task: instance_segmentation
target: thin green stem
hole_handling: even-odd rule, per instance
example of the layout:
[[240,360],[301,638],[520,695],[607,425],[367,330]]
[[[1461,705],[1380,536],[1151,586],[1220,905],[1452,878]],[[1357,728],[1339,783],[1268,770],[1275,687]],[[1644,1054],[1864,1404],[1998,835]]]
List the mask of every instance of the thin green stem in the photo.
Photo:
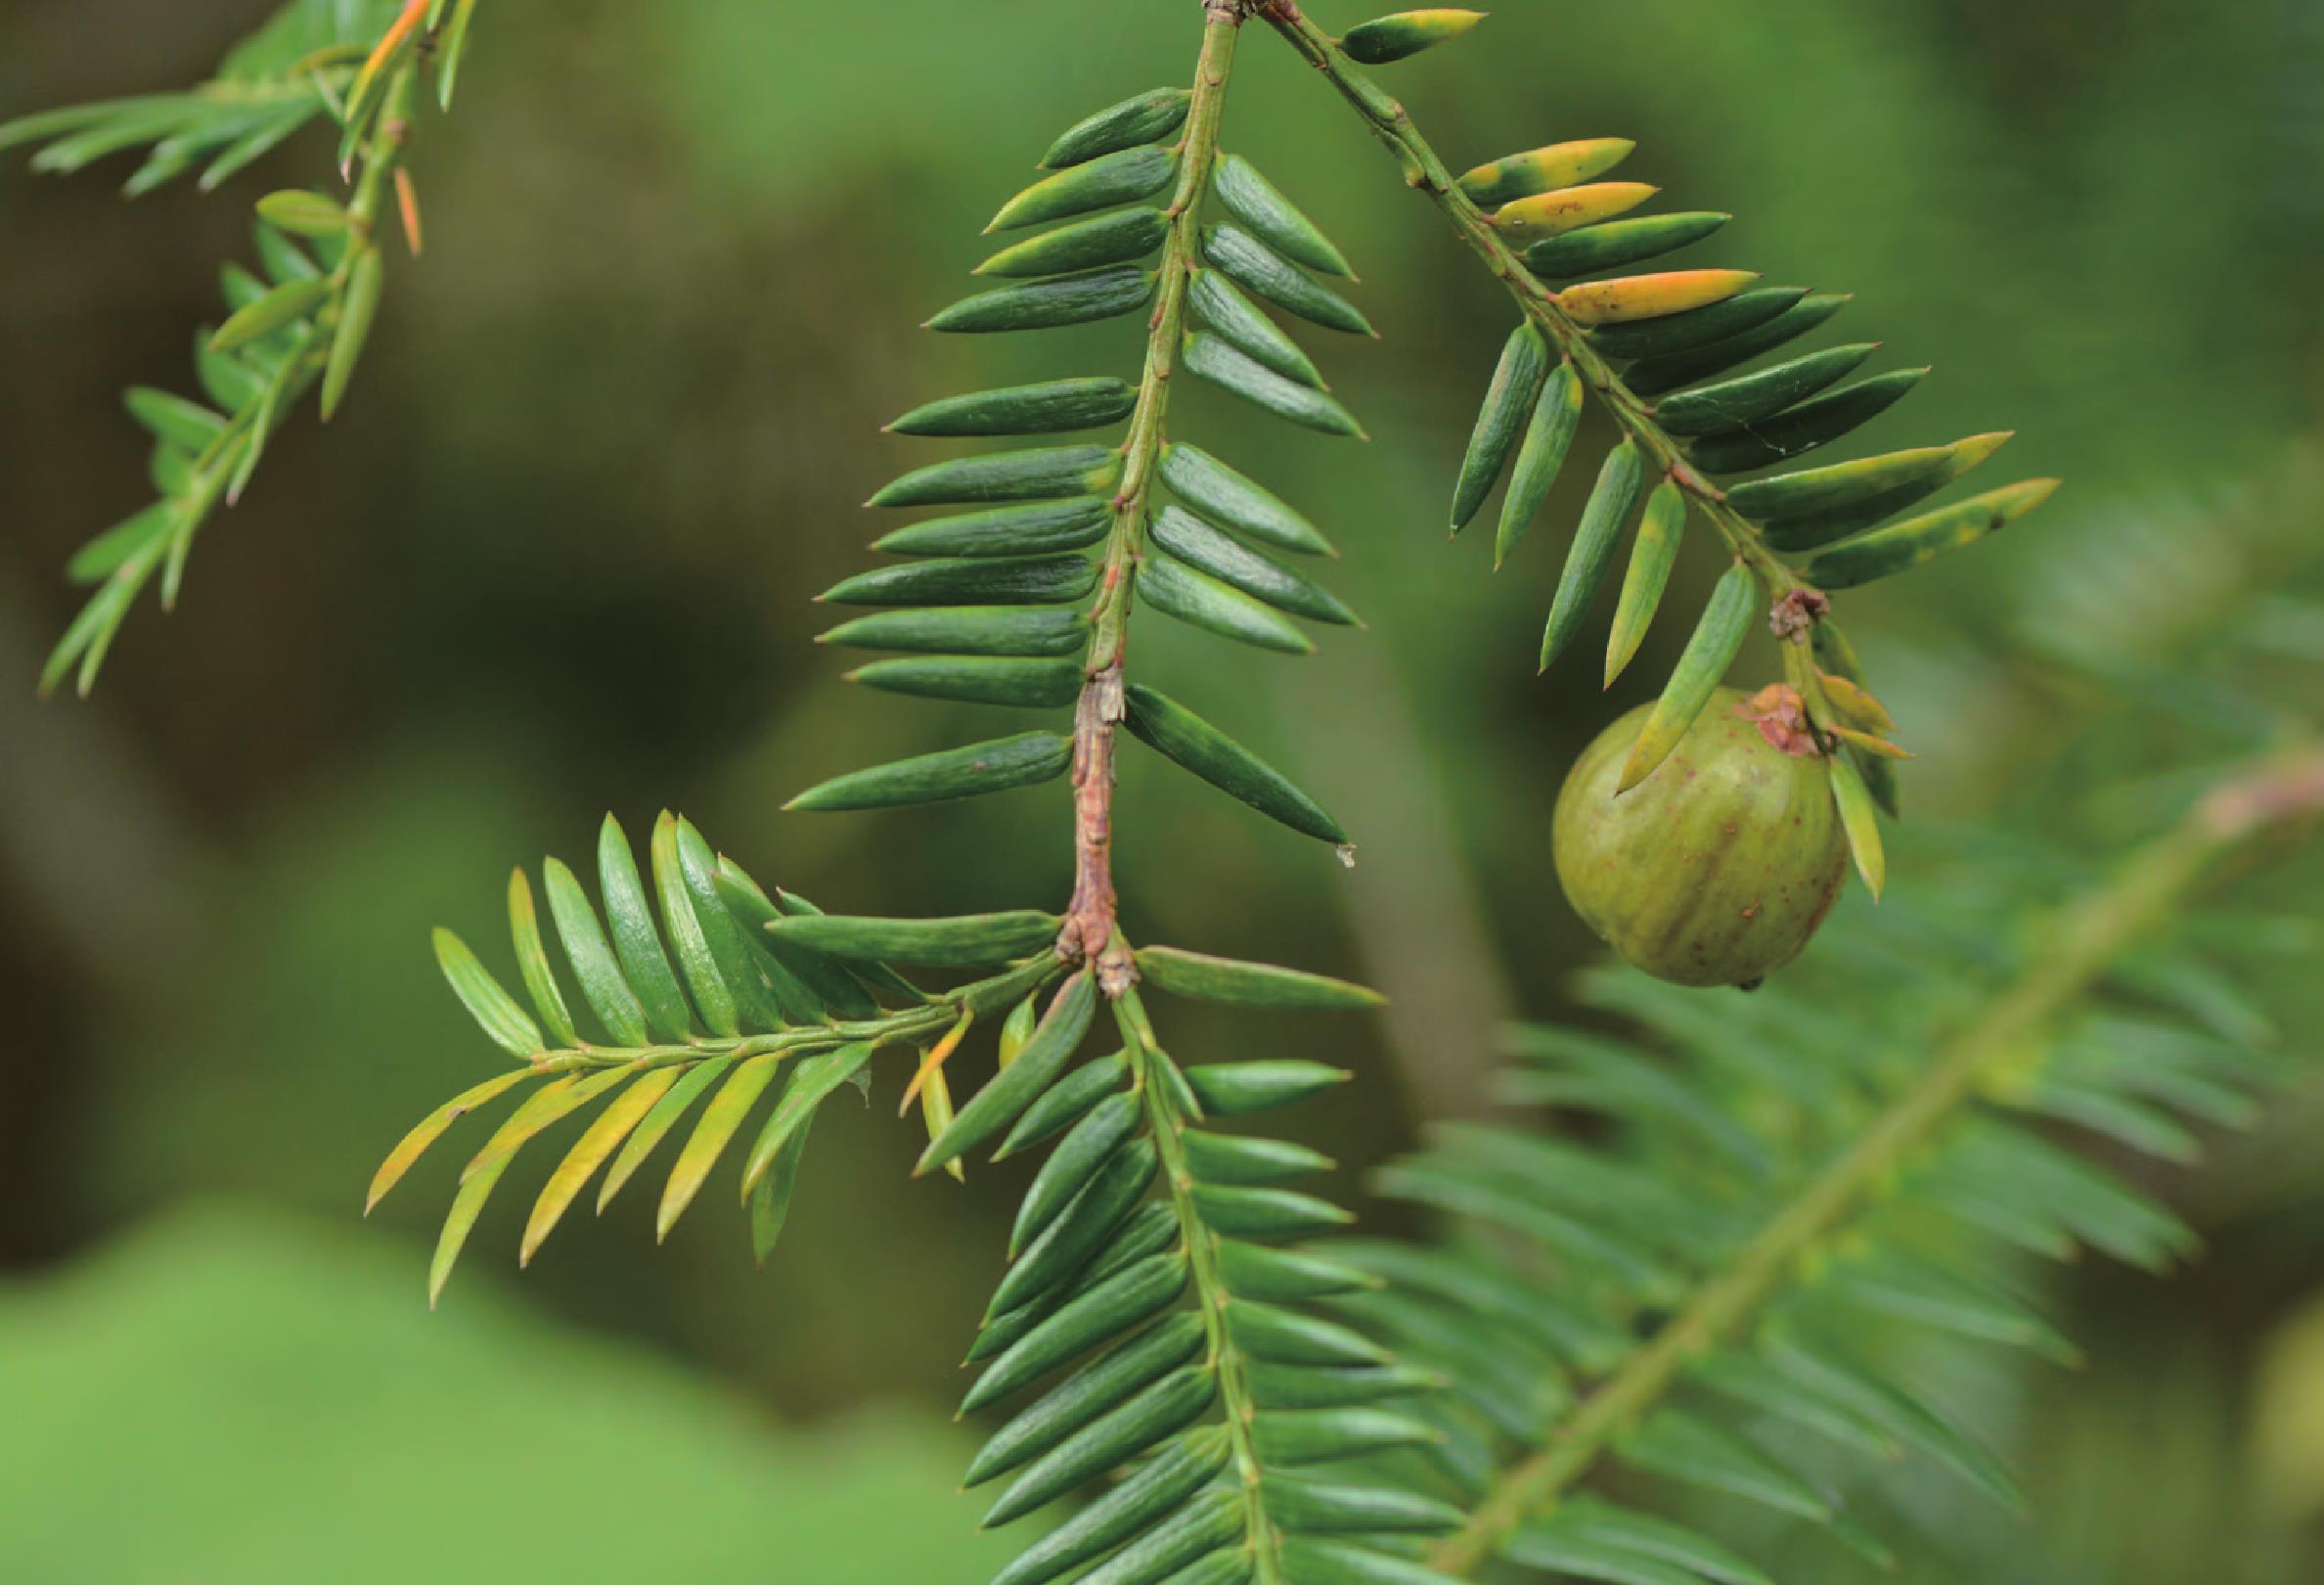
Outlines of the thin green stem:
[[1149,328],[1140,386],[1123,449],[1124,465],[1105,549],[1099,593],[1091,613],[1092,635],[1076,721],[1072,778],[1076,792],[1076,884],[1058,946],[1069,958],[1092,960],[1106,994],[1119,999],[1135,981],[1135,967],[1117,932],[1118,899],[1111,872],[1111,815],[1116,739],[1125,714],[1124,664],[1136,579],[1143,558],[1153,481],[1165,444],[1172,383],[1184,335],[1188,289],[1199,257],[1199,217],[1202,201],[1219,150],[1219,136],[1243,13],[1229,0],[1207,4],[1204,40],[1179,154],[1180,163]]
[[[1652,465],[1683,489],[1734,557],[1752,568],[1771,609],[1795,597],[1817,614],[1827,608],[1825,601],[1774,554],[1756,525],[1730,505],[1723,491],[1690,463],[1680,442],[1655,422],[1652,405],[1631,391],[1580,327],[1559,308],[1557,293],[1534,274],[1466,193],[1413,122],[1409,113],[1338,51],[1331,38],[1284,0],[1275,0],[1262,13],[1293,49],[1333,85],[1399,160],[1408,184],[1426,195],[1515,299],[1524,315],[1599,397],[1624,432]],[[1828,729],[1835,720],[1811,665],[1804,660],[1805,631],[1786,647],[1786,677],[1803,693],[1818,725]]]
[[[197,481],[184,527],[174,540],[171,551],[172,569],[180,566],[196,533],[221,496],[229,506],[236,504],[269,437],[323,373],[333,331],[342,311],[355,258],[363,249],[374,246],[380,212],[408,142],[418,72],[417,63],[409,61],[395,68],[363,155],[362,168],[348,205],[349,244],[329,278],[330,297],[303,330],[259,398],[229,418],[227,426],[196,461]],[[164,591],[164,607],[174,605],[175,577]]]
[[535,1055],[528,1064],[537,1072],[563,1072],[620,1066],[647,1068],[687,1065],[718,1057],[803,1054],[867,1041],[878,1046],[912,1044],[940,1034],[958,1024],[965,1012],[985,1017],[1063,976],[1068,968],[1051,953],[1044,953],[996,975],[956,988],[921,1005],[862,1020],[836,1020],[743,1037],[710,1037],[686,1043],[638,1048],[584,1046]]
[[1229,1458],[1244,1505],[1245,1533],[1254,1562],[1253,1585],[1282,1585],[1277,1533],[1264,1502],[1264,1472],[1253,1429],[1259,1407],[1250,1379],[1250,1360],[1232,1338],[1229,1314],[1231,1296],[1219,1265],[1217,1237],[1201,1216],[1193,1197],[1195,1184],[1184,1141],[1190,1120],[1182,1111],[1175,1083],[1156,1068],[1171,1060],[1161,1051],[1137,992],[1133,988],[1116,1002],[1117,1016],[1160,1161],[1160,1179],[1188,1255],[1189,1279],[1206,1335],[1207,1354],[1218,1377],[1220,1404],[1229,1440]]
[[1523,1524],[1543,1515],[1591,1473],[1612,1443],[1664,1396],[1689,1362],[1744,1330],[1782,1290],[1796,1263],[1874,1200],[1897,1166],[1963,1111],[2051,1019],[2079,1001],[2125,951],[2162,925],[2214,861],[2259,832],[2324,809],[2324,753],[2312,750],[2224,783],[2183,825],[2133,856],[2107,885],[2072,904],[2054,919],[2040,948],[2011,986],[1934,1058],[1922,1077],[1894,1101],[1850,1147],[1765,1225],[1669,1325],[1603,1381],[1537,1453],[1506,1471],[1464,1526],[1435,1549],[1430,1564],[1447,1575],[1470,1576]]
[[418,60],[410,58],[393,69],[363,156],[363,164],[349,207],[351,229],[358,245],[371,239],[395,169],[400,165],[402,152],[408,140],[419,73]]
[[373,246],[379,213],[403,156],[419,66],[409,57],[394,68],[362,154],[363,166],[348,207],[350,223],[346,251],[328,279],[330,296],[299,331],[262,390],[233,414],[190,464],[187,487],[176,497],[166,529],[112,569],[80,618],[51,656],[38,685],[45,696],[78,663],[78,691],[86,696],[114,637],[143,587],[158,572],[162,609],[173,610],[196,536],[221,502],[234,507],[256,470],[269,439],[324,372],[333,330],[342,312],[354,260],[360,250]]

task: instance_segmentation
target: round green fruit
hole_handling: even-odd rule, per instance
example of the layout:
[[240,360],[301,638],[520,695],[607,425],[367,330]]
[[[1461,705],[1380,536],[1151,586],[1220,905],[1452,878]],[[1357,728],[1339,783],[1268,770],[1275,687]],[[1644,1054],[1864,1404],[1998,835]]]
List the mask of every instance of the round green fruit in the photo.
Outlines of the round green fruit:
[[1851,851],[1821,756],[1776,713],[1768,735],[1760,730],[1766,703],[1721,688],[1667,760],[1636,789],[1617,793],[1623,766],[1653,707],[1644,705],[1609,727],[1579,759],[1560,793],[1555,812],[1554,858],[1560,883],[1579,915],[1619,956],[1656,977],[1688,986],[1753,985],[1802,952],[1841,893]]

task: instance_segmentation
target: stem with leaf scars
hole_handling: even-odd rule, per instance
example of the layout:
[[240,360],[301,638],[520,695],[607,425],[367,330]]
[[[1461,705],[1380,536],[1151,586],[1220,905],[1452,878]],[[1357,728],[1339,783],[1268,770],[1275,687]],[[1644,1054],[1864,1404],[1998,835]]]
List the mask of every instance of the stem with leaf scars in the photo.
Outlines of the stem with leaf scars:
[[[354,257],[374,230],[382,195],[400,169],[416,69],[407,63],[388,85],[385,111],[363,150],[363,170],[348,208],[350,247],[329,278],[330,298],[301,332],[256,398],[232,414],[189,467],[189,480],[168,532],[113,569],[81,619],[95,624],[80,657],[79,691],[86,696],[130,602],[158,566],[161,608],[174,611],[194,540],[219,503],[236,507],[250,481],[272,436],[325,371],[333,332],[345,308]],[[76,657],[71,634],[53,657],[39,683],[44,695],[59,683]]]
[[1125,714],[1124,661],[1136,576],[1143,557],[1153,479],[1164,448],[1171,385],[1184,333],[1188,289],[1199,253],[1199,209],[1216,158],[1227,90],[1245,6],[1234,0],[1208,0],[1204,42],[1180,153],[1180,171],[1172,202],[1142,376],[1124,450],[1125,464],[1105,551],[1082,695],[1076,709],[1072,779],[1075,794],[1076,885],[1057,947],[1061,956],[1095,962],[1100,985],[1110,997],[1122,997],[1136,981],[1135,965],[1117,930],[1118,899],[1111,869],[1112,805],[1117,736]]
[[1156,1068],[1169,1063],[1135,988],[1115,1003],[1117,1019],[1161,1165],[1160,1180],[1187,1253],[1190,1283],[1196,1294],[1208,1354],[1217,1366],[1219,1397],[1233,1480],[1239,1485],[1245,1534],[1253,1562],[1252,1585],[1283,1585],[1283,1568],[1276,1526],[1266,1506],[1263,1484],[1266,1468],[1256,1444],[1255,1425],[1259,1412],[1249,1354],[1236,1342],[1228,1319],[1231,1297],[1219,1261],[1218,1237],[1203,1219],[1194,1198],[1195,1178],[1187,1157],[1185,1136],[1190,1123],[1173,1084]]
[[1806,651],[1806,632],[1830,610],[1827,597],[1805,582],[1769,549],[1758,528],[1731,506],[1722,490],[1689,462],[1679,442],[1655,421],[1651,404],[1631,390],[1579,326],[1559,308],[1556,292],[1533,273],[1462,189],[1449,167],[1417,129],[1406,108],[1346,60],[1328,35],[1302,15],[1293,0],[1271,0],[1258,12],[1343,96],[1398,159],[1408,184],[1426,195],[1509,292],[1526,317],[1599,397],[1623,430],[1654,467],[1679,486],[1718,532],[1731,555],[1751,568],[1760,583],[1783,648],[1787,680],[1802,694],[1816,724],[1828,732],[1837,720]]
[[1799,1261],[1875,1198],[1902,1161],[1984,1091],[1987,1082],[2055,1017],[2085,995],[2126,950],[2166,921],[2215,861],[2261,834],[2324,814],[2324,750],[2310,749],[2223,781],[2176,829],[2134,855],[2111,883],[2071,905],[2053,920],[2043,948],[2027,963],[2013,985],[1934,1058],[1923,1074],[1740,1250],[1727,1268],[1581,1404],[1542,1449],[1507,1471],[1460,1530],[1438,1545],[1429,1562],[1441,1572],[1466,1577],[1484,1565],[1516,1529],[1546,1513],[1591,1473],[1610,1446],[1663,1397],[1688,1364],[1752,1323]]
[[[378,248],[378,232],[384,200],[403,168],[419,68],[408,61],[393,70],[372,132],[360,152],[361,166],[347,209],[347,247],[329,278],[330,297],[248,417],[247,440],[235,457],[225,501],[234,506],[253,475],[268,440],[307,389],[324,375],[333,334],[346,310],[356,260],[365,247]],[[221,441],[237,440],[244,432],[242,415],[230,421]]]

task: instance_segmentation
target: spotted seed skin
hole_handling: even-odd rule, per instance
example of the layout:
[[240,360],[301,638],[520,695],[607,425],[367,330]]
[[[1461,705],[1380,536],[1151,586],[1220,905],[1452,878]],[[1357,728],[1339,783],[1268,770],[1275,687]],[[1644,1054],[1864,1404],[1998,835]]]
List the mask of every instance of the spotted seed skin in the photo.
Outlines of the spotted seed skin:
[[1556,802],[1553,849],[1558,878],[1576,912],[1620,957],[1659,978],[1688,986],[1750,985],[1800,954],[1840,895],[1851,858],[1822,758],[1791,756],[1765,742],[1753,720],[1738,712],[1745,696],[1721,688],[1663,766],[1630,793],[1616,794],[1623,764],[1653,706],[1642,706],[1608,728],[1578,760]]

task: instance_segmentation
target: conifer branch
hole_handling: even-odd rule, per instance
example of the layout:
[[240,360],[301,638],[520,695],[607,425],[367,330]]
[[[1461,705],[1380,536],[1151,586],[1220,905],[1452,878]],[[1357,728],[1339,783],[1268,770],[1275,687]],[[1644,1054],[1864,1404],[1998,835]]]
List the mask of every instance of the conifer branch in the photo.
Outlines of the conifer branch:
[[1167,212],[1169,226],[1138,396],[1125,448],[1122,481],[1114,499],[1086,667],[1086,680],[1076,713],[1072,776],[1075,792],[1076,889],[1066,912],[1060,953],[1095,962],[1102,989],[1117,999],[1135,982],[1135,968],[1116,930],[1118,899],[1111,873],[1111,808],[1115,778],[1115,743],[1126,714],[1125,658],[1136,579],[1142,560],[1155,475],[1165,442],[1172,383],[1184,331],[1188,289],[1200,252],[1200,208],[1218,154],[1220,130],[1242,17],[1237,7],[1207,5],[1204,40],[1185,126],[1178,183]]
[[[1770,612],[1790,601],[1822,615],[1824,598],[1773,553],[1757,527],[1729,505],[1724,491],[1692,465],[1678,440],[1655,422],[1651,405],[1632,392],[1557,302],[1557,293],[1536,275],[1462,189],[1452,171],[1417,128],[1407,108],[1347,60],[1327,35],[1287,0],[1274,0],[1263,13],[1282,37],[1343,96],[1398,159],[1408,185],[1424,194],[1507,290],[1526,317],[1576,369],[1624,431],[1653,465],[1653,472],[1676,482],[1711,521],[1735,559],[1752,569]],[[1817,722],[1828,727],[1837,722],[1811,667],[1803,662],[1799,644],[1785,645],[1788,679],[1809,699]]]
[[[1707,1577],[1748,1579],[1676,1527],[1625,1530],[1577,1491],[1609,1461],[1769,1499],[1877,1557],[1883,1549],[1753,1443],[1670,1402],[1681,1387],[1767,1392],[1809,1264],[1867,1267],[1891,1183],[1973,1134],[1972,1102],[2085,1124],[2168,1154],[2189,1119],[2230,1120],[2244,1094],[2194,1064],[2116,1094],[2065,1061],[2030,1077],[2021,1064],[2229,848],[2324,806],[2324,757],[2310,752],[2224,786],[2176,831],[2057,919],[2027,955],[1978,959],[2001,991],[1978,1014],[1883,1002],[1884,1050],[1935,1050],[1926,1068],[1783,1074],[1800,1106],[1768,1139],[1644,1055],[1578,1035],[1569,1070],[1536,1072],[1532,1100],[1614,1117],[1631,1156],[1506,1130],[1453,1129],[1449,1147],[1383,1174],[1384,1190],[1507,1236],[1505,1264],[1462,1246],[1305,1245],[1353,1220],[1330,1200],[1283,1185],[1333,1168],[1319,1153],[1238,1125],[1346,1081],[1342,1070],[1289,1059],[1179,1066],[1147,1019],[1147,991],[1235,1008],[1360,1012],[1378,998],[1336,979],[1126,939],[1111,858],[1122,732],[1279,824],[1349,853],[1338,822],[1261,758],[1126,670],[1137,602],[1218,637],[1287,655],[1316,648],[1292,620],[1354,624],[1342,602],[1270,554],[1331,555],[1323,535],[1265,487],[1169,433],[1182,371],[1318,433],[1363,433],[1271,310],[1356,337],[1371,327],[1326,281],[1354,277],[1341,251],[1220,131],[1242,23],[1264,16],[1352,105],[1521,308],[1453,497],[1456,533],[1509,472],[1503,551],[1546,499],[1589,390],[1621,429],[1559,588],[1542,664],[1570,638],[1644,500],[1606,680],[1627,664],[1659,602],[1692,508],[1732,563],[1621,775],[1634,789],[1691,729],[1763,612],[1783,644],[1790,713],[1751,716],[1766,746],[1829,764],[1836,818],[1875,892],[1886,870],[1870,809],[1893,744],[1823,595],[1908,568],[2002,526],[2048,493],[2043,480],[1882,526],[1992,453],[2003,434],[1734,485],[1731,480],[1851,434],[1926,371],[1899,371],[1832,392],[1871,342],[1735,375],[1838,307],[1726,269],[1571,283],[1708,237],[1726,215],[1660,215],[1606,224],[1652,189],[1591,180],[1631,148],[1617,138],[1552,146],[1453,177],[1401,107],[1360,71],[1468,32],[1479,14],[1433,7],[1324,35],[1288,0],[1208,0],[1194,85],[1153,88],[1067,128],[989,230],[1040,229],[977,267],[1002,282],[934,315],[940,333],[1032,332],[1147,314],[1139,378],[1068,378],[925,402],[889,428],[933,438],[1128,434],[955,458],[893,479],[872,505],[978,509],[902,527],[876,547],[907,561],[848,578],[824,598],[877,609],[824,637],[900,655],[850,674],[883,692],[1060,713],[1072,720],[827,780],[791,806],[871,811],[1071,781],[1075,864],[1068,908],[917,920],[837,916],[757,883],[674,814],[654,823],[648,880],[615,821],[599,836],[600,905],[557,860],[542,867],[560,962],[521,871],[508,891],[521,1003],[457,938],[438,932],[437,958],[463,1005],[513,1063],[414,1127],[373,1180],[375,1203],[454,1122],[530,1085],[463,1171],[429,1275],[439,1291],[512,1158],[552,1127],[597,1109],[538,1193],[518,1253],[527,1262],[599,1172],[601,1212],[695,1107],[654,1218],[665,1235],[731,1151],[761,1260],[782,1233],[816,1110],[899,1048],[929,1135],[919,1173],[1042,1153],[970,1360],[982,1367],[963,1411],[1019,1403],[971,1463],[967,1487],[1006,1480],[985,1519],[1002,1526],[1102,1482],[1103,1494],[1021,1553],[1001,1583],[1443,1585],[1498,1558],[1582,1577],[1661,1582],[1676,1556]],[[174,102],[149,172],[161,181],[260,117],[270,138],[330,111],[349,194],[277,193],[259,204],[265,280],[230,274],[231,320],[201,351],[210,409],[140,392],[164,500],[77,558],[74,575],[105,586],[59,655],[92,674],[132,597],[161,566],[165,602],[201,517],[238,494],[271,430],[311,387],[335,411],[378,303],[386,208],[420,241],[403,154],[417,85],[432,69],[446,97],[475,0],[368,0],[323,50],[279,51],[270,82]],[[2087,1185],[2078,1213],[2043,1219],[1967,1171],[1950,1206],[1975,1232],[2035,1247],[2175,1256],[2193,1235],[2133,1193]],[[1813,1004],[1774,987],[1738,1011],[1604,996],[1695,1046],[1863,1046],[1844,997]],[[1859,1447],[1915,1441],[1991,1492],[2010,1482],[1970,1437],[1875,1378],[1836,1421]],[[0,136],[66,134],[64,160],[148,141],[164,121],[108,107]],[[997,1027],[992,1074],[955,1110],[947,1069],[970,1034]],[[2003,1168],[2054,1165],[2047,1141],[1994,1124]],[[2055,1336],[1969,1297],[1970,1325]],[[1713,1147],[1717,1167],[1665,1154],[1671,1132]],[[1107,1000],[1122,1048],[1084,1050]],[[894,966],[967,977],[932,994]]]
[[1006,971],[931,997],[922,1005],[882,1013],[873,1018],[832,1020],[761,1034],[731,1037],[703,1036],[684,1043],[634,1048],[577,1043],[570,1047],[542,1051],[526,1059],[525,1065],[535,1073],[555,1074],[621,1069],[643,1072],[664,1067],[686,1067],[719,1058],[747,1058],[765,1055],[792,1058],[861,1041],[884,1048],[929,1041],[958,1025],[963,1018],[989,1016],[1057,980],[1067,970],[1051,956],[1039,956],[1009,967]]
[[2127,951],[2165,925],[2198,882],[2222,857],[2266,831],[2324,813],[2324,753],[2309,749],[2221,783],[2176,829],[2132,857],[2109,884],[2064,909],[2045,932],[2046,942],[2005,993],[1933,1058],[1925,1072],[1740,1250],[1729,1267],[1586,1398],[1538,1452],[1502,1473],[1460,1530],[1438,1545],[1430,1564],[1446,1574],[1473,1577],[1511,1534],[1549,1512],[1591,1473],[1612,1445],[1672,1388],[1684,1369],[1748,1327],[1782,1289],[1798,1260],[1858,1214],[1896,1168],[1974,1101],[2038,1030],[2082,1000]]
[[[1283,38],[1342,95],[1513,297],[1524,317],[1490,393],[1455,499],[1454,533],[1488,495],[1533,402],[1540,400],[1504,516],[1497,561],[1540,505],[1571,439],[1584,389],[1595,393],[1625,436],[1601,476],[1562,577],[1540,656],[1544,671],[1568,645],[1607,573],[1623,525],[1642,493],[1653,491],[1605,661],[1608,685],[1628,664],[1661,599],[1689,505],[1710,524],[1733,562],[1621,775],[1624,791],[1641,784],[1673,748],[1741,647],[1757,608],[1780,645],[1784,677],[1828,769],[1858,869],[1877,896],[1887,866],[1873,806],[1899,813],[1894,746],[1866,727],[1861,667],[1830,617],[1828,593],[1910,568],[2001,528],[2048,499],[2056,480],[2030,480],[1868,533],[1864,531],[1977,466],[2009,438],[2005,432],[1750,485],[1752,511],[1711,476],[1755,470],[1839,438],[1885,409],[1928,372],[1904,369],[1831,390],[1874,346],[1835,347],[1758,374],[1700,385],[1814,327],[1846,301],[1779,288],[1747,294],[1758,277],[1738,270],[1711,270],[1590,281],[1559,293],[1543,279],[1656,256],[1720,228],[1726,215],[1671,215],[1602,226],[1652,191],[1632,184],[1578,185],[1630,151],[1626,140],[1596,140],[1606,158],[1565,162],[1591,145],[1568,145],[1496,162],[1456,179],[1400,104],[1356,65],[1398,60],[1469,30],[1482,17],[1467,11],[1409,12],[1330,38],[1287,0],[1272,0],[1263,13]],[[1599,341],[1604,330],[1631,331],[1659,320],[1685,330],[1674,340]],[[1767,528],[1754,519],[1779,499],[1819,509]],[[1651,345],[1677,346],[1684,356],[1631,363],[1636,389],[1614,365]],[[1860,535],[1795,570],[1779,553],[1816,548]],[[1517,197],[1490,216],[1483,202]]]
[[1218,1241],[1202,1217],[1194,1198],[1196,1181],[1187,1157],[1185,1132],[1192,1120],[1183,1114],[1177,1089],[1155,1070],[1159,1051],[1150,1022],[1135,989],[1116,1003],[1134,1083],[1140,1090],[1161,1163],[1160,1181],[1188,1255],[1189,1278],[1204,1332],[1206,1350],[1217,1371],[1219,1400],[1229,1448],[1229,1463],[1240,1491],[1244,1531],[1254,1562],[1254,1585],[1282,1585],[1279,1539],[1266,1508],[1262,1484],[1267,1467],[1255,1443],[1255,1428],[1260,1407],[1251,1382],[1251,1361],[1227,1324],[1232,1297],[1219,1264]]
[[0,124],[0,148],[46,139],[34,168],[70,172],[112,152],[150,142],[152,153],[126,186],[132,195],[149,191],[207,160],[200,185],[207,192],[325,114],[339,122],[339,169],[352,186],[343,202],[321,192],[279,191],[257,202],[260,275],[231,265],[224,274],[228,317],[197,339],[196,357],[202,401],[145,386],[129,391],[126,405],[157,441],[152,472],[159,499],[87,543],[68,565],[67,575],[94,590],[43,667],[41,692],[50,693],[70,674],[86,696],[138,596],[157,578],[162,609],[174,610],[193,542],[217,508],[238,505],[274,435],[318,385],[320,417],[331,420],[346,392],[379,308],[385,270],[382,233],[389,208],[398,210],[411,253],[420,252],[419,202],[404,159],[420,77],[432,68],[447,104],[474,0],[406,0],[388,20],[384,3],[333,7],[293,0],[230,56],[217,80],[191,91],[77,107]]

